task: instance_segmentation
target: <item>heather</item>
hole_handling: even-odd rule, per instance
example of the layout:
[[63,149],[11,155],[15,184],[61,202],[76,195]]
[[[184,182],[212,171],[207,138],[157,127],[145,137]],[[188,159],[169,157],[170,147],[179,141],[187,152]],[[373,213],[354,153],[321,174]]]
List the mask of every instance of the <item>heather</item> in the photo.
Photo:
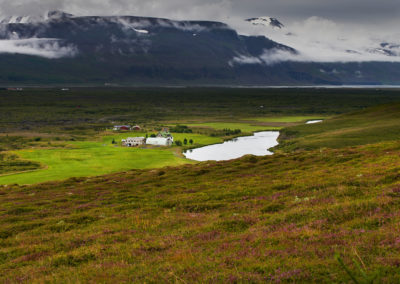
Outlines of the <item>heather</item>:
[[400,243],[397,224],[400,220],[400,145],[398,141],[336,150],[327,149],[294,154],[280,154],[273,157],[258,157],[249,156],[230,162],[216,163],[212,162],[155,170],[137,170],[94,178],[82,178],[31,186],[5,186],[0,191],[1,213],[1,255],[0,262],[3,282],[199,282],[350,282],[349,277],[334,256],[339,253],[348,267],[360,280],[362,276],[352,260],[360,261],[368,274],[377,273],[380,282],[394,283],[399,281]]

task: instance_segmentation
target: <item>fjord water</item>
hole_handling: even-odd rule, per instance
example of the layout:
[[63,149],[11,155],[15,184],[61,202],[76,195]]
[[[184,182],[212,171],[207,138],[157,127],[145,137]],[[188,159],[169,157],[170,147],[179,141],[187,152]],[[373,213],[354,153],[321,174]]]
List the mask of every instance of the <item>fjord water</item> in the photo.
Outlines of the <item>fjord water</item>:
[[221,144],[217,144],[195,149],[188,150],[184,154],[186,158],[198,161],[207,161],[211,160],[215,161],[219,161],[235,159],[250,154],[260,156],[272,155],[273,153],[267,150],[278,145],[279,131],[265,131],[256,133],[252,136],[240,137],[225,142]]

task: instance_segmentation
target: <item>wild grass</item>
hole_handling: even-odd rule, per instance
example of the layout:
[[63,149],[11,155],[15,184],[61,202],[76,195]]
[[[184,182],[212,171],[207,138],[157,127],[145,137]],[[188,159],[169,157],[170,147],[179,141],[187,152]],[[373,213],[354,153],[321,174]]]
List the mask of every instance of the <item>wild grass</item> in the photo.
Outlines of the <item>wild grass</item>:
[[277,148],[287,151],[306,149],[315,149],[324,147],[335,148],[367,144],[400,139],[400,103],[394,103],[392,104],[373,107],[365,110],[338,116],[327,120],[321,123],[309,125],[300,125],[286,128],[281,131],[280,144]]
[[[46,282],[193,282],[317,282],[344,283],[352,280],[334,256],[340,254],[343,263],[356,279],[363,279],[362,272],[369,276],[376,275],[376,281],[383,283],[399,283],[400,243],[397,231],[400,218],[400,142],[389,142],[372,145],[335,150],[328,149],[267,157],[248,157],[228,162],[211,162],[152,170],[137,170],[105,176],[82,178],[31,186],[8,186],[0,189],[0,258],[1,282],[41,283]],[[353,259],[363,264],[360,271]]]
[[329,117],[323,116],[279,116],[275,117],[267,117],[249,118],[248,120],[260,122],[266,122],[285,123],[304,122],[306,122],[310,120],[317,120],[326,119]]
[[258,125],[254,125],[247,123],[224,122],[223,122],[208,122],[204,123],[192,124],[188,124],[186,125],[190,127],[203,128],[210,128],[218,130],[230,129],[232,130],[239,129],[243,132],[246,133],[250,133],[258,131],[269,130],[278,130],[282,128],[283,127],[277,127]]

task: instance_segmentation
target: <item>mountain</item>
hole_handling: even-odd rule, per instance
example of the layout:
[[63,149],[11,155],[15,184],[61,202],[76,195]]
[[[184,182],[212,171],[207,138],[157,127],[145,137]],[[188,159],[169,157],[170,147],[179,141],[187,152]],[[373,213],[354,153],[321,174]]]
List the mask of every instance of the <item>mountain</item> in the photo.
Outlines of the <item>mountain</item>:
[[[127,16],[76,16],[60,11],[52,11],[41,17],[26,16],[16,16],[2,20],[0,26],[0,85],[44,84],[86,84],[95,85],[114,84],[137,85],[244,85],[349,84],[375,84],[400,82],[400,64],[376,63],[333,64],[290,62],[281,59],[285,57],[298,55],[294,48],[276,42],[263,36],[247,36],[241,35],[224,23],[208,21],[177,21],[158,18]],[[253,24],[259,22],[254,19]]]
[[278,29],[282,29],[284,26],[280,21],[275,18],[267,17],[257,17],[259,18],[254,18],[246,19],[246,21],[251,23],[252,24],[257,26],[257,25],[275,28]]

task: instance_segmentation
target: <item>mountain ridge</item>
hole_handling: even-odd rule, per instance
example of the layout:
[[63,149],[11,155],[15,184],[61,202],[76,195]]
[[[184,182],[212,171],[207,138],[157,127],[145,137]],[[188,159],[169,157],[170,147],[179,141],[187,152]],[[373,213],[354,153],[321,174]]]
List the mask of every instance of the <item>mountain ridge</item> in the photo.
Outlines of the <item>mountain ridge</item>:
[[248,85],[359,84],[373,84],[400,83],[400,65],[388,63],[319,63],[286,61],[284,57],[297,56],[297,50],[289,46],[278,43],[264,36],[249,36],[241,35],[225,23],[213,21],[179,21],[150,17],[124,16],[75,16],[59,11],[47,13],[47,20],[33,23],[2,23],[0,30],[0,84],[98,84],[122,84],[135,85],[139,84],[216,85]]

